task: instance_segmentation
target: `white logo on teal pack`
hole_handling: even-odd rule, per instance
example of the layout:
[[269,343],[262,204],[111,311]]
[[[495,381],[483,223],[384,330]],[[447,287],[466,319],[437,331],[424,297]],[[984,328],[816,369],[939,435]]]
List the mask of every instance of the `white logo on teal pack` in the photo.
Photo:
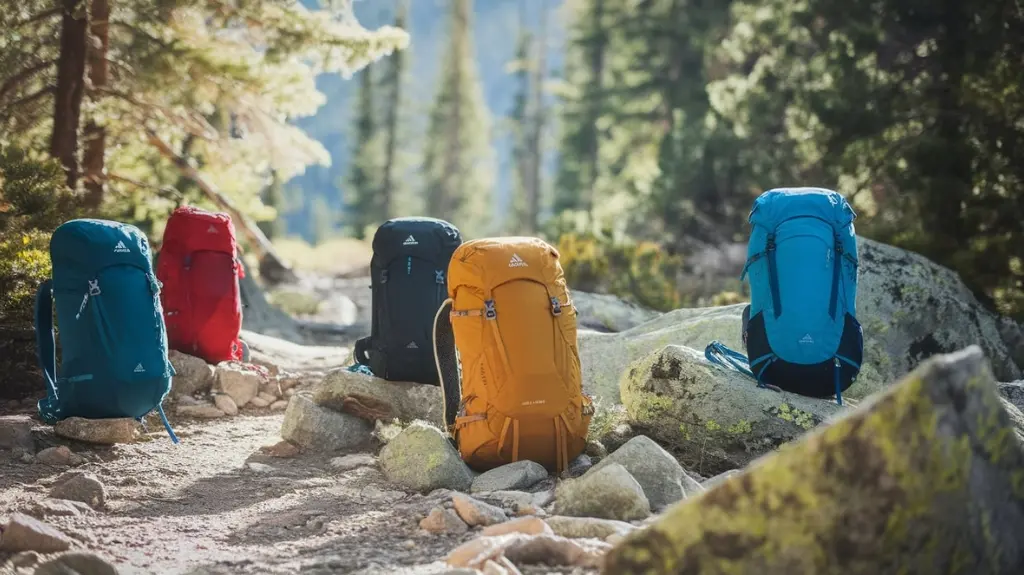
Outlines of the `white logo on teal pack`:
[[411,235],[403,242],[403,245],[418,245],[418,243],[415,238]]
[[130,249],[125,245],[123,241],[119,241],[114,248],[114,251],[118,253],[130,253]]
[[140,363],[135,367],[134,372],[137,373],[145,372],[145,369],[141,363]]
[[806,334],[803,338],[799,340],[799,343],[806,344],[812,344],[815,342],[810,334]]
[[416,343],[414,342],[410,342],[407,346],[408,349],[418,349],[418,347]]

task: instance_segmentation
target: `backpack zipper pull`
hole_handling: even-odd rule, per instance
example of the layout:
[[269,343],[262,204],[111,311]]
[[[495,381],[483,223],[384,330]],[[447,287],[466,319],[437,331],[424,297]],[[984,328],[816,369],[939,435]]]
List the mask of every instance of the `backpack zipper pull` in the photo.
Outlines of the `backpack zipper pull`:
[[98,284],[98,279],[93,280],[88,280],[89,289],[85,294],[79,309],[76,315],[76,320],[80,319],[81,315],[86,308],[90,297],[94,297],[100,295],[101,291]]

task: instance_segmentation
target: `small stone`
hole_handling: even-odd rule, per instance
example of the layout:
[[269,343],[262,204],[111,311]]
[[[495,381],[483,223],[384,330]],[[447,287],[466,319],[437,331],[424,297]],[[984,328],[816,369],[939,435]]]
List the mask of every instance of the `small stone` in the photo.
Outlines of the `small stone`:
[[198,405],[179,405],[176,409],[176,413],[181,416],[205,419],[212,419],[226,416],[225,412],[213,405],[205,403]]
[[569,538],[587,538],[604,539],[613,534],[624,536],[637,529],[637,527],[627,522],[605,519],[586,517],[552,516],[544,519],[556,535]]
[[385,446],[380,453],[379,458],[381,469],[389,480],[408,489],[425,493],[441,487],[462,491],[469,488],[473,480],[472,472],[463,461],[459,454],[440,430],[425,423],[417,421],[408,426]]
[[284,458],[290,458],[298,455],[301,451],[300,447],[286,440],[282,440],[275,444],[261,447],[260,452],[271,457]]
[[226,394],[216,394],[214,397],[214,406],[225,414],[229,416],[237,415],[239,411],[238,406],[230,396]]
[[93,509],[84,502],[71,500],[59,499],[42,499],[33,502],[25,511],[25,513],[34,517],[41,519],[50,516],[80,516],[92,513]]
[[25,415],[11,415],[7,416],[0,416],[0,449],[20,449],[29,452],[34,452],[34,443],[32,435],[32,429],[34,424],[31,418]]
[[35,551],[41,553],[52,553],[66,550],[71,547],[72,541],[68,536],[53,527],[34,518],[20,513],[16,513],[11,516],[1,532],[0,545],[0,550],[11,553],[26,551]]
[[60,555],[38,566],[34,575],[119,575],[119,570],[103,558],[93,553],[87,552],[72,551]]
[[30,464],[35,462],[35,457],[33,453],[26,451],[21,453],[19,460],[23,463]]
[[230,396],[238,407],[243,407],[250,401],[257,396],[261,385],[266,379],[263,375],[266,371],[265,367],[262,372],[255,367],[237,362],[222,362],[216,367],[215,374],[217,386],[221,392]]
[[269,465],[256,462],[249,462],[245,465],[252,471],[258,473],[271,473],[275,471],[275,468]]
[[532,504],[541,507],[545,507],[555,500],[555,490],[551,490],[540,491],[532,494]]
[[335,411],[316,404],[308,397],[300,395],[292,397],[288,404],[281,430],[281,437],[306,449],[327,452],[339,450],[349,450],[363,447],[370,442],[372,428],[369,423],[353,416]]
[[543,516],[547,514],[542,508],[529,503],[524,505],[516,505],[514,509],[517,516]]
[[437,534],[446,533],[463,533],[468,530],[468,526],[459,517],[454,511],[440,507],[434,507],[430,512],[427,517],[420,521],[419,526],[426,531]]
[[532,505],[534,501],[534,494],[521,491],[496,491],[490,492],[473,493],[478,498],[505,508],[514,508],[519,505]]
[[273,402],[269,402],[261,397],[257,396],[251,400],[248,405],[252,407],[261,408],[266,408]]
[[595,473],[609,464],[621,464],[641,486],[653,510],[659,510],[690,495],[695,495],[704,491],[700,484],[688,476],[677,460],[650,438],[640,435],[631,439],[592,468],[589,473]]
[[527,489],[549,476],[547,471],[541,464],[527,460],[522,460],[492,469],[480,475],[474,479],[471,489],[471,493],[518,490]]
[[66,473],[50,491],[49,496],[56,499],[63,499],[82,502],[95,509],[105,506],[106,492],[104,484],[92,473],[75,472]]
[[530,535],[549,534],[553,534],[551,527],[542,519],[538,517],[529,516],[513,519],[506,522],[489,526],[480,531],[482,536],[497,536],[518,533]]
[[571,462],[568,468],[563,475],[567,478],[573,478],[581,476],[593,466],[593,464],[589,456],[584,453],[580,455]]
[[285,398],[286,397],[290,397],[296,394],[296,389],[294,388],[289,388],[284,391]]
[[80,464],[82,459],[71,451],[67,446],[61,445],[44,449],[36,454],[36,461],[43,464],[53,466],[67,466],[75,464]]
[[9,560],[12,567],[19,568],[28,568],[38,563],[40,556],[38,552],[34,551],[23,551],[12,556]]
[[592,471],[577,479],[568,480],[560,484],[556,491],[555,514],[575,516],[594,517],[627,521],[644,518],[650,515],[650,506],[641,486],[622,465],[613,462]]
[[599,459],[607,456],[608,452],[604,445],[599,441],[595,439],[591,439],[587,441],[585,452],[589,457]]
[[268,405],[273,402],[277,401],[279,396],[277,394],[266,391],[261,391],[257,397],[265,401]]
[[330,461],[329,465],[333,468],[342,472],[347,471],[361,467],[374,466],[377,464],[377,459],[372,454],[360,453],[358,454],[352,454],[334,458]]
[[171,349],[168,353],[168,358],[175,370],[175,375],[172,379],[170,395],[174,397],[190,396],[197,393],[205,392],[211,389],[214,381],[214,367],[207,364],[205,360]]
[[470,527],[481,526],[487,526],[506,521],[508,518],[502,510],[496,507],[461,494],[455,494],[452,499],[455,510],[461,519],[467,523]]
[[54,432],[59,436],[79,441],[96,444],[109,445],[134,442],[140,435],[140,424],[132,418],[88,419],[77,417],[71,417],[57,422],[54,426]]
[[417,542],[411,539],[409,539],[404,541],[402,545],[406,549],[410,549],[408,550],[415,549],[417,546]]
[[[271,404],[269,407],[272,411],[278,411],[285,410],[287,407],[289,402],[286,400],[280,400]],[[294,394],[293,395],[288,397],[292,397]]]

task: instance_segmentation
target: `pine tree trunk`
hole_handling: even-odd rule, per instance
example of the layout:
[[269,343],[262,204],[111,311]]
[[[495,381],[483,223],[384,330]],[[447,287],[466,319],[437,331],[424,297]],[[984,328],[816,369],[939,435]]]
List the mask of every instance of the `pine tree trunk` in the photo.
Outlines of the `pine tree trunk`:
[[86,14],[85,0],[62,0],[62,20],[59,57],[57,65],[57,82],[55,96],[54,115],[50,146],[50,154],[60,161],[66,172],[68,186],[72,188],[76,186],[79,174],[77,155],[81,105],[84,92],[88,21]]
[[527,184],[528,199],[526,228],[528,233],[533,234],[537,231],[540,211],[542,166],[542,135],[545,122],[545,109],[543,99],[543,83],[546,77],[547,27],[547,9],[542,8],[540,16],[541,20],[538,40],[535,45],[537,51],[532,80],[533,115],[530,123],[527,156],[529,160],[529,180]]
[[468,167],[460,166],[462,126],[462,110],[465,103],[462,99],[463,95],[463,56],[467,48],[469,13],[471,9],[471,0],[453,0],[452,56],[453,60],[450,80],[454,88],[449,106],[451,106],[445,153],[445,172],[440,204],[437,208],[444,217],[451,219],[457,210],[456,202],[461,190],[456,189],[457,182],[462,176],[461,171]]
[[[385,121],[386,139],[386,148],[379,202],[381,214],[385,220],[392,218],[394,198],[394,173],[396,169],[396,159],[397,155],[399,112],[402,101],[402,80],[404,71],[405,51],[397,51],[390,56],[389,61],[390,65],[388,81],[390,85],[387,103],[387,113]],[[398,8],[395,21],[395,26],[404,29],[408,10],[408,0],[402,0]]]
[[[84,144],[83,167],[86,191],[85,202],[86,207],[95,209],[101,205],[104,199],[105,179],[104,171],[105,159],[106,129],[90,119],[85,128],[83,138]],[[109,48],[109,26],[110,8],[108,0],[92,0],[90,19],[91,34],[98,40],[99,46],[89,49],[89,77],[93,93],[106,86],[108,81],[108,69],[107,56]]]
[[583,193],[583,209],[588,213],[593,214],[595,188],[599,171],[599,139],[596,125],[600,112],[600,93],[603,87],[603,78],[605,63],[605,51],[607,47],[607,32],[604,27],[604,0],[594,0],[593,17],[595,39],[591,49],[590,58],[591,93],[584,96],[588,102],[587,141],[587,156],[589,171],[587,175],[586,187]]

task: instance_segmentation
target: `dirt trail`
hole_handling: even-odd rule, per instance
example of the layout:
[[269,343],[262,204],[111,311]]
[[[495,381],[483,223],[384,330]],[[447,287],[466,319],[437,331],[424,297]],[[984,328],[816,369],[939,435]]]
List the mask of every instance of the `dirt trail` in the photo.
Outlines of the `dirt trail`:
[[[405,494],[388,486],[379,471],[368,466],[340,473],[330,467],[330,455],[305,455],[284,459],[260,454],[259,447],[278,442],[282,415],[240,415],[231,419],[177,423],[181,444],[175,447],[161,430],[151,429],[150,441],[106,449],[72,444],[73,451],[91,460],[77,469],[95,473],[107,487],[107,509],[79,517],[49,517],[45,520],[119,566],[123,573],[197,574],[204,573],[384,573],[418,574],[443,573],[446,569],[437,559],[471,534],[451,537],[418,534],[417,521],[442,497]],[[2,462],[0,468],[0,517],[26,508],[46,497],[50,485],[65,471],[38,463]]]

